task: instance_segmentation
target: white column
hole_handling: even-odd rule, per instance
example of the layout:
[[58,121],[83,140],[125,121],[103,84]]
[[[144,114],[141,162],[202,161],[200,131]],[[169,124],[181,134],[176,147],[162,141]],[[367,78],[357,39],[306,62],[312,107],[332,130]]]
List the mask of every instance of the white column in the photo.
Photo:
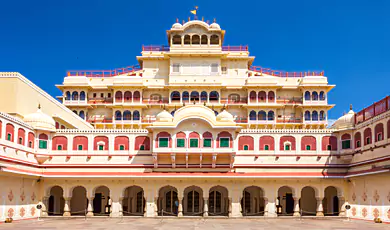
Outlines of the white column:
[[268,198],[269,197],[264,197],[265,205],[264,212],[264,216],[272,217],[276,217],[277,215],[277,211],[276,202],[277,198],[276,197],[272,197]]
[[231,209],[229,208],[229,217],[242,217],[242,213],[241,211],[242,209],[239,195],[238,194],[234,195],[234,193],[232,197],[229,197],[229,205],[231,208]]
[[65,202],[64,205],[64,211],[63,216],[71,216],[70,209],[70,205],[71,197],[64,197]]
[[208,199],[210,198],[207,197],[202,198],[204,199],[204,206],[203,213],[203,217],[207,217],[208,215]]
[[111,211],[110,216],[113,217],[119,217],[123,216],[123,212],[122,205],[123,197],[116,196],[112,196],[111,198],[112,202],[111,207]]
[[322,201],[323,201],[323,197],[316,197],[317,201],[317,203],[316,216],[324,216],[323,210],[323,206]]
[[300,210],[299,201],[300,197],[293,197],[294,201],[294,212],[293,216],[298,217],[302,216],[300,214]]
[[93,201],[94,197],[92,196],[90,197],[88,197],[88,201],[87,212],[87,216],[94,216],[93,209]]
[[183,215],[183,207],[182,203],[183,201],[183,197],[178,197],[179,206],[178,207],[178,217],[182,217]]
[[346,206],[345,198],[343,197],[338,197],[339,201],[339,206],[340,204],[339,211],[340,209],[339,216],[345,217],[346,215],[346,211],[345,204]]

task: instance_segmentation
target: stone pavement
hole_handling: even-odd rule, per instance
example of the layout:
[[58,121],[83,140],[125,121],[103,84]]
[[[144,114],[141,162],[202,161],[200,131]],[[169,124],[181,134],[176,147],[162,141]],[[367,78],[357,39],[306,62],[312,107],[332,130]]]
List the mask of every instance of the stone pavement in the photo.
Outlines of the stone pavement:
[[356,220],[347,221],[342,219],[302,219],[302,220],[290,218],[286,219],[222,219],[200,219],[196,218],[192,219],[188,218],[178,219],[126,218],[112,218],[103,217],[99,218],[90,218],[86,220],[84,218],[56,219],[47,218],[42,221],[32,220],[19,221],[9,224],[0,223],[0,229],[26,229],[30,230],[41,229],[61,229],[74,230],[83,229],[81,230],[93,229],[100,230],[109,229],[122,230],[120,229],[143,230],[207,230],[231,230],[236,229],[243,230],[276,229],[297,229],[301,230],[332,229],[390,229],[390,224],[376,224],[371,222]]

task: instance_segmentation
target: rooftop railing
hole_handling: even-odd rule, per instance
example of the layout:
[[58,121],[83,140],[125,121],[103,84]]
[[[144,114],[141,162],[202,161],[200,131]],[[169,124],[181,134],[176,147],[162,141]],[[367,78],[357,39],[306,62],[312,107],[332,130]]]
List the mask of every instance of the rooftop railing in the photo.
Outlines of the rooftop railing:
[[248,51],[248,46],[233,46],[227,45],[229,46],[222,46],[222,51],[228,51],[237,52],[244,51]]
[[324,71],[316,71],[298,72],[288,72],[276,70],[273,70],[269,68],[265,68],[258,66],[251,66],[250,69],[252,71],[257,72],[261,74],[272,75],[270,76],[287,77],[296,77],[315,76],[324,76]]
[[390,110],[390,96],[388,96],[375,103],[368,107],[367,107],[360,111],[355,114],[355,124],[358,124],[368,120],[372,118],[385,112]]
[[141,67],[138,65],[134,65],[136,66],[130,66],[122,68],[118,68],[113,70],[75,70],[69,71],[67,72],[67,76],[77,76],[96,77],[111,77],[119,75],[131,73],[141,70]]
[[103,97],[105,98],[88,98],[88,104],[109,104],[113,103],[113,98]]
[[170,47],[167,45],[143,45],[142,47],[142,51],[151,51],[162,52],[166,52],[170,51]]

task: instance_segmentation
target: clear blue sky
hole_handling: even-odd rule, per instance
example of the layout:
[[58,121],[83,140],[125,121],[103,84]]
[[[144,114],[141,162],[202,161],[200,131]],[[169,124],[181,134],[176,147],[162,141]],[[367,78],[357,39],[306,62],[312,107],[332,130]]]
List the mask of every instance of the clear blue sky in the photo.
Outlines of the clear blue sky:
[[62,93],[53,85],[62,83],[66,70],[83,69],[110,69],[137,64],[135,56],[140,55],[142,44],[167,44],[166,32],[177,19],[187,19],[195,5],[199,6],[198,17],[203,16],[211,21],[215,18],[226,32],[224,44],[237,45],[249,45],[250,53],[256,57],[254,65],[289,71],[324,70],[330,84],[336,85],[329,95],[329,102],[337,106],[329,112],[329,118],[337,118],[353,104],[355,112],[388,95],[390,91],[390,1],[383,0],[367,1],[352,0],[262,1],[182,1],[133,1],[59,0],[7,1],[0,1],[0,71],[19,71],[54,97]]

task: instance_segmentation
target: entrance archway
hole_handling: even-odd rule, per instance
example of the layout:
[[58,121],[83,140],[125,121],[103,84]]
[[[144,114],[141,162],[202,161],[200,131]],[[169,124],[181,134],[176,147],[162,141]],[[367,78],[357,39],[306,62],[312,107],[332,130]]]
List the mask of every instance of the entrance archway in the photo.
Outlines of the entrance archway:
[[94,192],[93,207],[93,212],[95,216],[109,215],[111,211],[110,196],[110,191],[108,187],[104,186],[100,186],[96,188]]
[[228,214],[229,202],[228,195],[228,191],[225,187],[219,186],[215,186],[210,189],[209,196],[208,212],[210,216],[227,216]]
[[123,210],[123,215],[126,216],[143,216],[144,214],[145,208],[145,204],[144,191],[141,187],[137,186],[129,186],[131,187],[127,187],[124,193],[124,198],[122,202]]
[[161,188],[159,192],[158,205],[158,211],[159,215],[165,215],[176,216],[178,213],[178,203],[179,205],[178,198],[177,188],[170,186],[166,186]]
[[278,191],[277,212],[278,216],[283,215],[293,215],[294,211],[294,203],[293,192],[292,188],[291,188],[287,186],[283,186],[278,189]]
[[88,200],[86,195],[87,193],[86,189],[85,188],[81,186],[78,186],[73,189],[70,204],[70,209],[71,215],[82,215],[82,216],[86,215],[87,211]]
[[305,216],[311,216],[316,215],[317,204],[316,195],[315,189],[309,186],[305,186],[301,191],[300,207],[302,215]]
[[264,193],[263,191],[260,187],[256,186],[251,186],[246,188],[245,188],[243,192],[243,196],[241,200],[242,214],[244,216],[263,216],[264,214]]
[[330,186],[325,189],[325,195],[323,201],[324,215],[329,216],[335,216],[339,215],[339,200],[337,194],[337,188],[334,187],[334,186]]
[[57,215],[62,216],[64,212],[64,209],[65,201],[63,197],[63,189],[59,186],[55,186],[50,189],[50,194],[48,206],[48,215],[52,216],[56,216]]
[[183,215],[192,216],[202,216],[203,212],[203,193],[202,189],[196,186],[189,186],[191,187],[187,187],[184,191],[183,208]]

